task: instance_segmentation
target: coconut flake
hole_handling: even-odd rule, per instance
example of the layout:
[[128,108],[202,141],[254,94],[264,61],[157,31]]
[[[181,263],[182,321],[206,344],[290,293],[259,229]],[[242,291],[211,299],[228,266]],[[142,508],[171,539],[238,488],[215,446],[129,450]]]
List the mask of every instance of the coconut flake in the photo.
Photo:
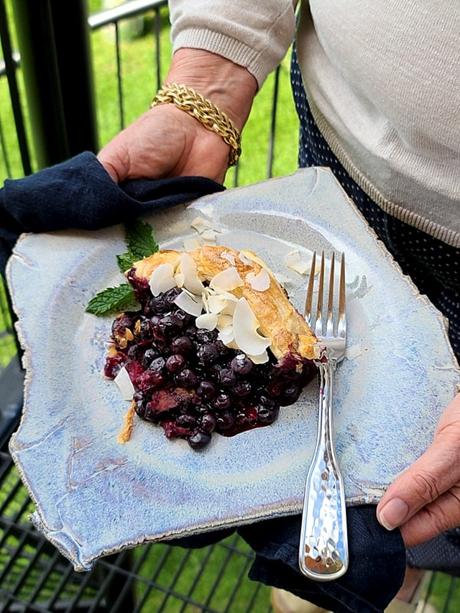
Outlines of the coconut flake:
[[200,240],[196,238],[185,238],[183,241],[184,249],[187,251],[193,251],[200,248],[201,244]]
[[203,217],[197,216],[199,217],[194,218],[191,223],[190,226],[200,233],[200,234],[207,229],[211,229],[212,227],[211,221]]
[[258,355],[247,355],[248,358],[255,364],[263,364],[269,361],[269,357],[268,353],[265,349],[265,351]]
[[226,260],[233,266],[236,266],[235,257],[232,253],[228,252],[223,252],[221,255],[222,258]]
[[229,302],[224,296],[217,294],[209,294],[207,298],[207,304],[209,312],[217,314],[221,313],[228,306]]
[[245,353],[249,355],[260,355],[270,346],[271,342],[268,338],[261,336],[257,331],[259,323],[249,304],[245,298],[240,298],[236,306],[233,317],[233,332],[235,341],[239,348]]
[[217,325],[218,319],[218,315],[215,313],[206,313],[201,315],[196,318],[195,324],[197,328],[203,328],[211,331],[215,329]]
[[286,255],[284,259],[286,266],[290,268],[301,275],[305,275],[310,269],[311,263],[304,259],[302,259],[298,249],[290,252]]
[[132,400],[135,390],[135,389],[128,373],[125,367],[122,367],[116,376],[114,380],[120,391],[122,396],[123,400],[129,401]]
[[201,298],[197,296],[192,296],[189,292],[182,290],[182,292],[175,298],[174,302],[180,309],[193,316],[197,317],[201,315],[203,308],[203,303]]
[[259,273],[256,274],[253,272],[248,273],[245,278],[254,290],[261,292],[268,290],[270,286],[270,277],[268,273],[265,269],[261,269]]
[[251,259],[246,256],[241,250],[238,255],[238,257],[242,263],[248,266],[252,266],[253,263]]
[[197,268],[194,259],[187,253],[182,253],[180,257],[180,271],[184,277],[183,286],[188,290],[194,294],[201,295],[204,289],[203,285],[197,274]]
[[226,327],[219,331],[218,338],[223,344],[229,348],[234,349],[239,349],[239,348],[234,339],[233,328],[231,325]]
[[210,282],[210,287],[217,290],[227,291],[231,291],[236,288],[244,285],[244,283],[235,267],[230,267],[220,272],[213,277]]
[[224,314],[220,314],[218,317],[217,328],[221,331],[222,331],[226,328],[232,328],[233,318],[231,315]]
[[149,283],[150,288],[153,295],[156,296],[171,289],[176,286],[176,281],[174,277],[174,271],[173,266],[169,263],[165,263],[159,265],[152,273]]
[[184,284],[185,278],[182,272],[177,272],[174,276],[174,278],[176,282],[177,287],[182,288]]
[[215,242],[216,240],[217,234],[215,230],[211,229],[205,229],[201,234],[201,238],[209,242]]

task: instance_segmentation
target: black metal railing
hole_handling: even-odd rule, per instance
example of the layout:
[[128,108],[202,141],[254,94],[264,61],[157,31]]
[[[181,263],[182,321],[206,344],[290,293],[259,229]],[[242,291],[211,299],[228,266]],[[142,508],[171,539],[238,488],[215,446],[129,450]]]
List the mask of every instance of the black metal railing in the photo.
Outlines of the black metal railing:
[[[31,161],[30,149],[26,133],[24,113],[21,104],[17,75],[17,68],[19,64],[19,55],[13,51],[10,31],[5,4],[4,0],[0,0],[0,40],[3,57],[0,67],[0,78],[7,78],[10,103],[15,125],[17,140],[17,145],[19,149],[22,165],[22,170],[25,175],[30,174],[32,168]],[[0,144],[7,173],[7,176],[11,176],[11,165],[9,160],[8,149],[3,128],[3,124],[0,117],[1,126],[0,129]]]
[[[162,49],[161,34],[167,24],[167,0],[132,0],[117,7],[89,16],[88,25],[92,32],[103,30],[112,30],[114,34],[114,53],[115,57],[114,70],[116,77],[117,103],[119,119],[118,126],[121,130],[126,124],[126,94],[124,90],[124,69],[120,29],[124,23],[137,17],[152,16],[151,33],[153,42],[152,57],[152,84],[142,84],[152,93],[160,87],[162,79],[162,63],[166,65],[169,49]],[[4,167],[4,177],[19,176],[38,169],[36,165],[32,169],[32,145],[33,137],[27,138],[26,122],[24,110],[26,106],[25,101],[21,99],[18,78],[21,59],[19,53],[12,51],[11,34],[6,17],[5,0],[0,0],[0,38],[2,42],[3,58],[0,62],[0,85],[4,78],[8,83],[10,105],[16,129],[17,143],[7,142],[3,126],[6,109],[0,109],[0,159]],[[272,89],[271,114],[265,118],[268,135],[266,166],[266,176],[271,177],[274,173],[275,154],[281,69],[279,67],[268,80],[263,89]],[[9,150],[18,146],[22,163],[21,167],[11,164]],[[230,173],[229,183],[237,186],[240,182],[240,168],[238,167]],[[243,152],[241,164],[245,166],[245,156]],[[95,77],[97,83],[99,76],[96,72]],[[2,179],[0,165],[0,180]]]

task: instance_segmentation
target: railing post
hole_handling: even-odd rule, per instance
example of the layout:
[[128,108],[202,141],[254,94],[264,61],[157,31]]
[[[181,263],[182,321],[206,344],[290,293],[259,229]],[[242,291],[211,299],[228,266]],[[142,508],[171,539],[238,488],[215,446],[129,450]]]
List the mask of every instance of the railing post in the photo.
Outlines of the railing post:
[[97,150],[97,137],[92,72],[90,58],[89,33],[85,0],[14,0],[13,4],[28,105],[32,127],[32,137],[39,167],[44,167],[61,161],[84,150]]

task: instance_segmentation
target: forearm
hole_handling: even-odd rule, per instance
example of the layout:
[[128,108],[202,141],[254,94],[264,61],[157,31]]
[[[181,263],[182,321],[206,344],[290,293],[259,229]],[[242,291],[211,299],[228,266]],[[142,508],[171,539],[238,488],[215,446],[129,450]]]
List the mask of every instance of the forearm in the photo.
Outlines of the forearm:
[[222,0],[169,0],[173,45],[175,51],[184,48],[202,49],[224,57],[245,68],[254,76],[260,87],[269,72],[274,69],[284,56],[293,39],[295,28],[295,16],[294,11],[297,0]]
[[244,125],[250,112],[253,99],[257,91],[257,81],[248,70],[221,56],[207,51],[196,49],[180,49],[174,54],[168,75],[165,82],[169,83],[174,82],[186,85],[194,89],[213,102],[216,106],[227,114],[240,131]]

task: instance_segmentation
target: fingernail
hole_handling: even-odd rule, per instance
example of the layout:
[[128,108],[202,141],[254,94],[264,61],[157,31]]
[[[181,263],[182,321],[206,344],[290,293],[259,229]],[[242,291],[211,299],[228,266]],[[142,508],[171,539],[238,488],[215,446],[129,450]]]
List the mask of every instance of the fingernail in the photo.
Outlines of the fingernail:
[[399,526],[403,523],[409,512],[409,507],[402,499],[394,498],[387,503],[378,513],[377,517],[380,524],[388,530],[392,530]]

